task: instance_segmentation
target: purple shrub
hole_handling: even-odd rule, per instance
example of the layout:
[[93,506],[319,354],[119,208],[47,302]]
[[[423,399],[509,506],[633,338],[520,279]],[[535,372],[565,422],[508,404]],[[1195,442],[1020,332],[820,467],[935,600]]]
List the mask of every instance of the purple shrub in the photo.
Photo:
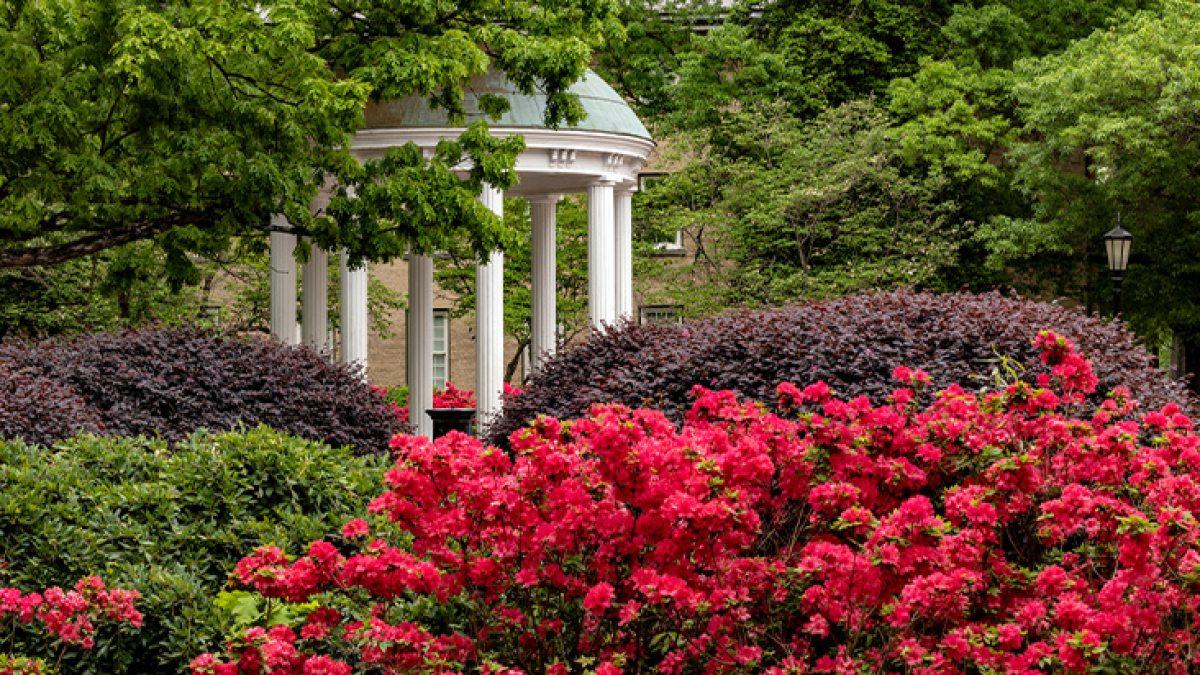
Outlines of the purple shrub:
[[503,416],[492,426],[492,440],[498,442],[540,413],[565,419],[583,416],[592,403],[611,402],[659,408],[678,421],[691,402],[689,392],[695,383],[718,389],[731,389],[750,399],[773,401],[775,385],[783,381],[809,383],[824,379],[843,397],[866,395],[878,404],[892,389],[891,370],[898,363],[929,371],[936,389],[955,382],[971,388],[989,382],[1002,356],[1027,367],[1036,366],[1037,356],[1030,339],[1041,329],[1051,329],[1074,340],[1095,365],[1102,393],[1119,383],[1128,385],[1146,408],[1189,399],[1183,384],[1170,378],[1125,327],[1065,307],[996,293],[936,294],[903,290],[855,295],[772,310],[738,311],[681,325],[628,325],[592,335],[586,342],[562,353],[529,381],[522,396],[507,399]]
[[[399,423],[384,403],[350,368],[332,364],[310,349],[290,347],[268,340],[231,336],[196,328],[143,328],[123,332],[91,334],[70,339],[0,347],[0,360],[27,374],[49,380],[76,392],[99,416],[107,434],[157,436],[176,443],[200,428],[223,432],[240,424],[264,424],[286,433],[339,446],[349,445],[359,452],[382,452]],[[73,430],[64,428],[59,438],[71,435]]]

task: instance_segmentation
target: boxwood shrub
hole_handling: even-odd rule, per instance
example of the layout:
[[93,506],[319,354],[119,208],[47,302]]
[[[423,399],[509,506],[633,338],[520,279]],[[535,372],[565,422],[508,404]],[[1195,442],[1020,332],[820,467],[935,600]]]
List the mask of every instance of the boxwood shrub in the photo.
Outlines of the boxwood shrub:
[[[10,344],[0,347],[0,363],[7,363],[14,372],[51,381],[77,394],[98,416],[107,434],[144,435],[178,442],[200,428],[218,431],[261,423],[291,434],[336,445],[350,445],[360,452],[380,452],[401,425],[392,412],[352,369],[331,363],[311,349],[285,346],[273,340],[233,336],[198,328],[144,328],[120,332],[91,334],[69,339],[30,344]],[[0,421],[6,437],[20,436],[31,442],[47,442],[45,428],[9,429]],[[20,426],[11,422],[36,415],[19,406],[8,414],[7,426]],[[65,424],[57,437],[70,436],[77,429]],[[22,399],[35,409],[43,405],[36,396]]]
[[772,401],[774,386],[783,381],[806,383],[824,380],[845,398],[864,394],[877,403],[892,390],[891,370],[897,363],[922,368],[932,375],[936,387],[987,381],[1004,355],[1020,366],[1037,367],[1037,358],[1029,337],[1047,328],[1073,339],[1094,363],[1103,393],[1120,382],[1129,386],[1145,406],[1160,406],[1170,401],[1188,400],[1184,385],[1169,378],[1123,326],[1063,306],[995,293],[937,294],[902,290],[854,295],[775,310],[741,311],[679,325],[628,325],[592,335],[588,341],[559,355],[530,379],[523,396],[507,398],[503,415],[492,427],[492,440],[501,444],[507,435],[541,413],[565,419],[583,416],[593,402],[618,402],[637,407],[659,407],[677,422],[691,403],[689,392],[696,383],[715,389],[730,389],[754,400]]
[[[271,542],[295,551],[354,516],[363,503],[382,489],[383,457],[355,455],[347,448],[332,448],[260,427],[246,431],[194,435],[169,449],[162,440],[81,436],[49,448],[12,441],[0,444],[0,584],[32,589],[71,583],[84,574],[99,574],[110,584],[140,590],[145,623],[139,631],[103,636],[91,652],[70,650],[59,670],[72,673],[185,672],[187,661],[197,653],[219,646],[232,620],[213,601],[227,585],[227,575],[246,551]],[[14,651],[55,661],[59,656],[44,644],[22,644]]]

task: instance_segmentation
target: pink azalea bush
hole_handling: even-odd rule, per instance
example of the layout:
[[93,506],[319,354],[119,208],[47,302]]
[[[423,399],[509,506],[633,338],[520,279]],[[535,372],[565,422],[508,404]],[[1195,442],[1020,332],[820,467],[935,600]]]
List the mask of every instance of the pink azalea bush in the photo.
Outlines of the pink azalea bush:
[[[15,588],[0,587],[0,626],[7,622],[39,627],[64,646],[72,646],[87,650],[95,646],[94,636],[97,622],[125,623],[135,627],[141,627],[143,617],[134,605],[141,595],[136,591],[107,587],[99,577],[89,576],[80,579],[70,591],[55,586],[40,592],[25,593]],[[0,675],[30,675],[46,672],[45,664],[38,659],[0,654]]]
[[192,673],[505,672],[664,672],[883,672],[1193,671],[1200,667],[1200,438],[1174,404],[1138,417],[1127,391],[1119,388],[1099,408],[1085,411],[1085,398],[1098,386],[1090,365],[1064,338],[1045,332],[1035,340],[1048,371],[980,395],[955,386],[932,394],[927,374],[901,367],[893,373],[899,385],[885,405],[837,398],[824,384],[779,386],[778,411],[701,387],[681,429],[657,412],[597,405],[584,420],[543,419],[513,435],[511,456],[458,433],[436,441],[398,435],[387,490],[368,506],[375,522],[358,519],[296,557],[267,546],[238,563],[235,580],[271,598],[319,603],[300,625],[250,629],[218,653],[195,658]]

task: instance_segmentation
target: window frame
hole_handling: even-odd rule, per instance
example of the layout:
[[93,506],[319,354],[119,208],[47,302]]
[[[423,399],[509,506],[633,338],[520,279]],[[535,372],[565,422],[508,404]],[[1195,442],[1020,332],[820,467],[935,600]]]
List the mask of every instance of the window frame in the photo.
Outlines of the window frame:
[[[451,374],[451,355],[452,351],[451,328],[451,313],[449,309],[435,308],[433,312],[433,330],[435,335],[439,319],[444,321],[443,350],[439,352],[436,348],[436,335],[431,343],[432,356],[435,363],[431,376],[432,378],[431,385],[434,391],[443,390],[447,381],[452,381]],[[436,361],[438,356],[444,356],[444,374],[442,384],[438,387]]]
[[[682,229],[676,229],[672,239],[652,243],[653,254],[657,256],[682,256],[687,253],[683,243],[683,233]],[[650,185],[667,177],[670,173],[659,171],[647,171],[637,173],[638,192],[646,192]]]
[[[675,304],[652,304],[639,306],[638,315],[639,325],[661,324],[668,325],[672,324],[679,325],[683,323],[683,305]],[[670,316],[658,320],[648,319],[647,314],[656,312],[669,312]]]

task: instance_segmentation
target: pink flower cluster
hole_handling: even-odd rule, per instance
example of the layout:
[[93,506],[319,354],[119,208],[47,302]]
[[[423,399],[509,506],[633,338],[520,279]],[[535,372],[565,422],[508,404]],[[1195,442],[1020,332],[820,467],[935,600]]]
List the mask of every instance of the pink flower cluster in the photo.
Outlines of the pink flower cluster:
[[[108,588],[102,580],[94,575],[79,580],[70,591],[55,586],[40,592],[24,593],[15,588],[0,588],[0,622],[10,619],[22,624],[36,624],[64,644],[89,649],[93,647],[97,621],[107,621],[141,627],[143,617],[134,605],[141,595],[135,590]],[[40,673],[40,661],[6,657],[7,662],[0,662],[0,673]]]
[[[193,662],[194,673],[340,673],[357,666],[388,672],[575,672],[581,665],[607,675],[624,672],[885,672],[1196,671],[1200,666],[1200,443],[1190,419],[1173,405],[1137,418],[1127,391],[1118,388],[1102,406],[1084,415],[1082,401],[1097,385],[1090,366],[1066,339],[1046,332],[1037,337],[1048,373],[982,394],[954,386],[935,394],[924,391],[929,378],[918,370],[896,369],[900,386],[886,405],[837,398],[827,385],[780,385],[776,409],[697,387],[695,405],[679,430],[654,411],[596,405],[588,418],[566,422],[544,418],[512,436],[511,455],[456,433],[433,442],[405,435],[392,439],[397,461],[369,511],[392,522],[373,529],[365,520],[350,521],[335,543],[319,542],[295,559],[263,548],[238,564],[237,579],[269,597],[320,602],[297,636],[289,629],[253,630],[220,656],[207,654]],[[342,613],[369,597],[360,616]],[[377,534],[402,529],[404,543]]]
[[306,675],[351,675],[353,669],[344,662],[322,655],[304,655],[298,652],[296,645],[298,637],[292,629],[284,625],[277,625],[267,629],[254,627],[247,630],[237,639],[230,642],[228,646],[231,653],[237,656],[236,662],[222,662],[209,653],[194,659],[191,665],[192,673],[206,673],[220,675],[237,675],[241,673],[294,673]]
[[476,397],[473,390],[457,388],[453,383],[448,381],[443,389],[434,392],[433,403],[435,408],[474,408],[476,405]]

